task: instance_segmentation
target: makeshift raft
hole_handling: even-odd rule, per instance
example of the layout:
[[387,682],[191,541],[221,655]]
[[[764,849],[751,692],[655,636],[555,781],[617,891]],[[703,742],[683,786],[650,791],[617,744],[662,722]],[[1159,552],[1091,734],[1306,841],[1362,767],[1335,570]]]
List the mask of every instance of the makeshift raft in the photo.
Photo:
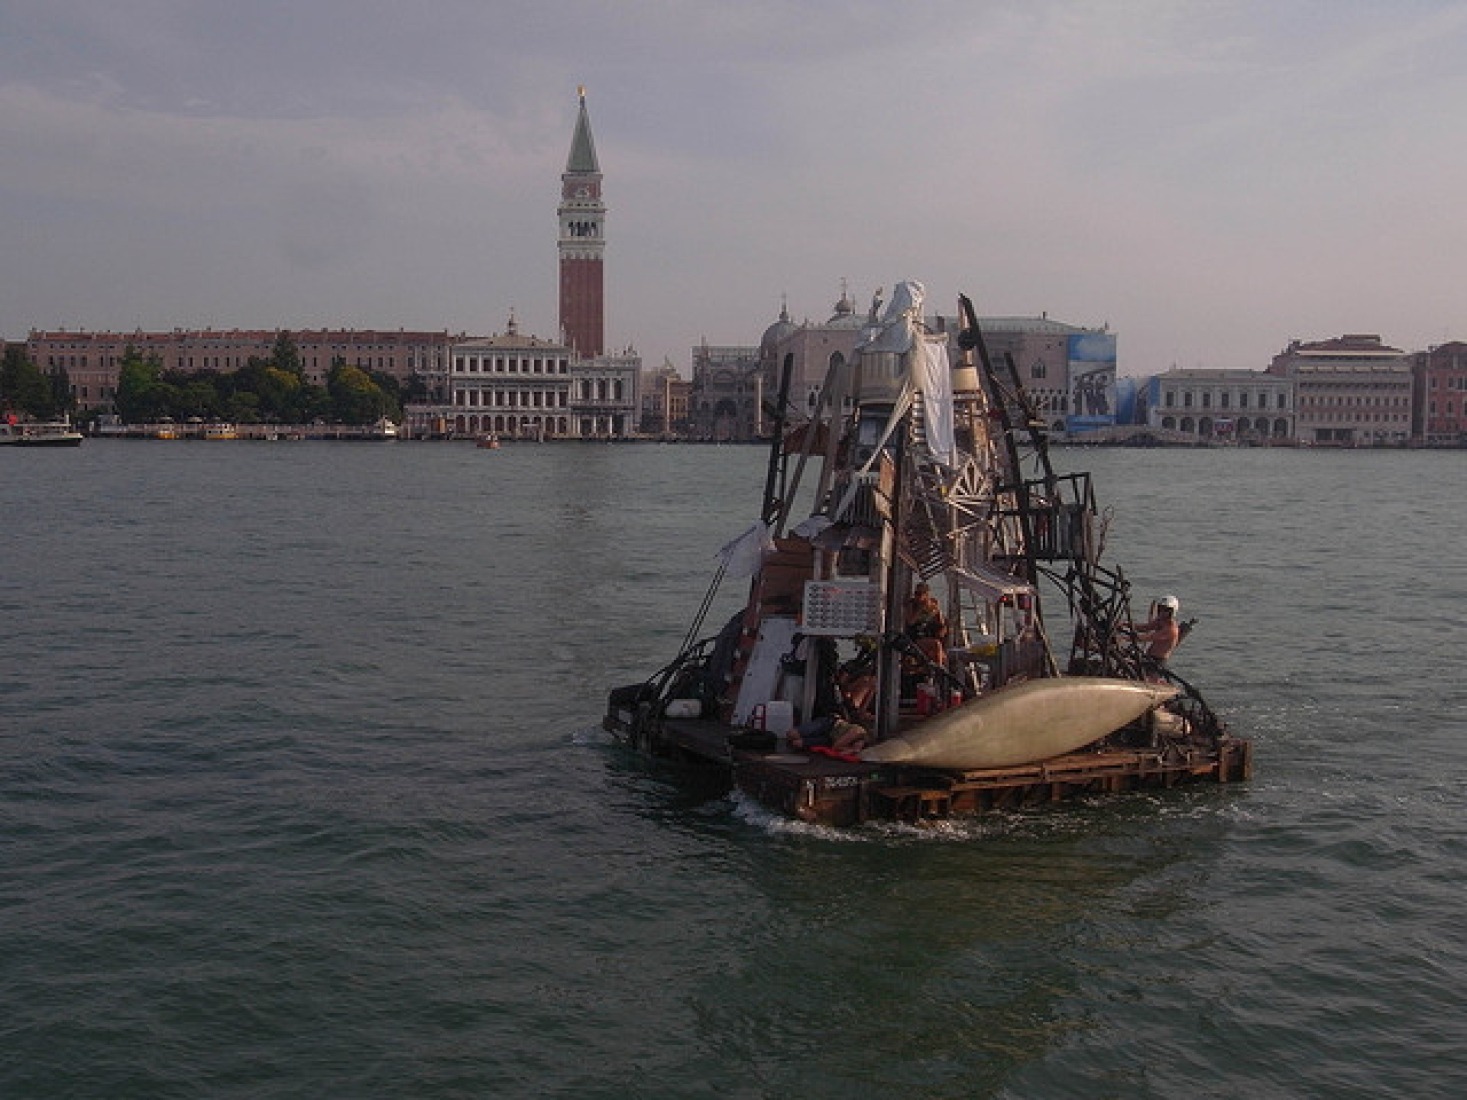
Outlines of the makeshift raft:
[[773,812],[807,823],[843,827],[873,822],[930,822],[997,811],[1019,810],[1091,796],[1202,783],[1228,784],[1252,778],[1252,745],[1248,740],[1229,737],[1194,744],[1172,740],[1136,747],[1108,744],[1020,766],[962,771],[880,765],[781,750],[778,740],[767,752],[737,747],[740,735],[721,722],[697,719],[665,719],[659,724],[635,727],[633,714],[612,708],[603,726],[645,753],[723,775],[727,789],[740,791]]
[[[644,681],[611,689],[603,728],[645,753],[696,763],[777,814],[837,827],[872,821],[921,821],[1192,782],[1229,783],[1251,777],[1251,750],[1166,659],[1191,625],[1176,622],[1177,600],[1167,596],[1144,621],[1131,615],[1130,586],[1119,569],[1101,563],[1106,527],[1087,473],[1056,471],[1048,452],[1045,421],[1009,356],[998,365],[989,354],[971,301],[959,296],[961,326],[924,319],[921,284],[900,283],[883,315],[874,304],[852,359],[832,354],[823,384],[805,401],[809,380],[794,385],[792,356],[784,356],[760,518],[720,553],[721,565],[676,658]],[[745,604],[715,634],[701,635],[723,579],[748,579]],[[804,743],[860,749],[847,755],[782,750],[792,729]],[[797,500],[811,506],[806,520],[792,524]]]

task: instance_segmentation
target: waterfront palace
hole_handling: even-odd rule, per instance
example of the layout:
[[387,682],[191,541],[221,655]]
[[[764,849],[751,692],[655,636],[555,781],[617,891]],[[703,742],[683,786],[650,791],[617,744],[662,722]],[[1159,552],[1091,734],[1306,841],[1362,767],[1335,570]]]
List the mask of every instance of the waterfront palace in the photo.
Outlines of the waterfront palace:
[[[1106,328],[1077,327],[1042,316],[979,318],[991,358],[1009,357],[1053,433],[1075,439],[1146,435],[1160,442],[1233,442],[1346,446],[1467,446],[1467,343],[1448,343],[1421,353],[1385,346],[1378,335],[1354,334],[1313,342],[1293,341],[1264,369],[1174,369],[1142,379],[1117,375],[1117,336]],[[829,364],[852,356],[873,311],[860,311],[844,289],[826,321],[793,323],[786,306],[758,344],[738,347],[701,345],[692,348],[692,380],[684,383],[669,366],[651,374],[643,388],[642,431],[716,440],[754,439],[767,432],[770,402],[784,365],[791,366],[791,402],[795,415],[811,410]],[[957,319],[931,315],[927,327],[957,335]]]
[[[428,397],[405,408],[405,434],[418,438],[483,434],[544,439],[621,439],[647,436],[722,441],[761,439],[771,430],[772,405],[785,369],[790,369],[790,417],[810,413],[830,364],[851,360],[864,331],[880,309],[880,292],[862,309],[844,285],[827,319],[794,322],[786,304],[756,344],[694,346],[689,380],[669,362],[646,372],[634,348],[608,355],[604,346],[606,213],[599,167],[583,89],[558,203],[559,333],[554,340],[521,333],[512,312],[503,331],[482,337],[438,331],[316,329],[291,332],[306,378],[321,385],[335,362],[392,375]],[[1211,441],[1337,445],[1467,446],[1467,344],[1454,342],[1414,353],[1386,345],[1377,334],[1352,334],[1311,342],[1292,341],[1263,369],[1173,369],[1142,379],[1118,374],[1117,336],[1110,330],[1068,324],[1044,316],[981,318],[989,352],[999,361],[1008,356],[1052,431],[1074,438],[1148,434],[1162,442]],[[122,360],[129,347],[157,361],[164,372],[227,371],[271,355],[279,330],[174,330],[170,332],[32,331],[24,344],[29,360],[47,373],[63,372],[81,415],[110,411]],[[957,338],[956,318],[934,315],[926,323]]]

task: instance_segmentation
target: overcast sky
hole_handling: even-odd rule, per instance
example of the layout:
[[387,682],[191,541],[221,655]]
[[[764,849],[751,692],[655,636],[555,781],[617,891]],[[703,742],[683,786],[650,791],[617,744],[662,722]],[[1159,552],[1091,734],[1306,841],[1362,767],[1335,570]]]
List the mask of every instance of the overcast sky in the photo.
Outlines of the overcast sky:
[[795,320],[826,318],[845,281],[862,310],[877,287],[917,278],[945,314],[964,291],[984,314],[1036,314],[1117,331],[1121,373],[1147,374],[1177,366],[1262,368],[1289,341],[1369,331],[1408,351],[1467,336],[1467,3],[1438,0],[886,0],[619,0],[0,0],[0,337],[22,339],[31,328],[369,327],[501,332],[512,307],[524,332],[557,336],[556,210],[581,84],[585,84],[607,201],[607,342],[687,371],[694,343],[755,344],[786,298]]

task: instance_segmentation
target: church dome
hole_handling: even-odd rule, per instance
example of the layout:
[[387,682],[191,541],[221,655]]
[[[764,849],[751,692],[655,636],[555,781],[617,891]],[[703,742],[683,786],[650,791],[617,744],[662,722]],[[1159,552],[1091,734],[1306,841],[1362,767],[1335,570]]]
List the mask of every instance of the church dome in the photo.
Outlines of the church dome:
[[775,348],[797,330],[797,326],[791,322],[786,305],[782,304],[779,319],[765,330],[759,345],[761,359],[768,359],[773,356]]
[[841,296],[835,305],[833,314],[825,326],[829,328],[862,328],[865,323],[865,318],[856,312],[855,306],[847,290],[843,288]]

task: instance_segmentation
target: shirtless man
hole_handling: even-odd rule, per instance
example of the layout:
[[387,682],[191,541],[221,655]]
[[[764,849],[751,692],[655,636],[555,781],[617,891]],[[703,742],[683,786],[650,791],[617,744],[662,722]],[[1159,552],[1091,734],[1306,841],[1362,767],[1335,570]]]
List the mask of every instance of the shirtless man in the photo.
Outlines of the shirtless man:
[[1162,667],[1181,641],[1181,630],[1177,618],[1180,602],[1175,596],[1166,595],[1157,602],[1155,616],[1149,621],[1136,628],[1136,637],[1149,643],[1146,656]]

